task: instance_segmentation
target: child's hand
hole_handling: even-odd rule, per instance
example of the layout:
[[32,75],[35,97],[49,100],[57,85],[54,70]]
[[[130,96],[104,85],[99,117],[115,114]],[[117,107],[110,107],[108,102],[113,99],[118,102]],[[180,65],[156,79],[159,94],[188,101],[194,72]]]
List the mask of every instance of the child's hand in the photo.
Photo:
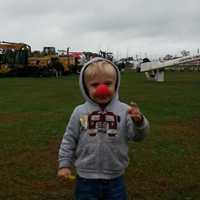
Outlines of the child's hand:
[[131,101],[130,106],[128,110],[128,112],[130,116],[135,123],[139,125],[143,122],[143,115],[141,113],[139,108],[137,104],[133,102],[132,103]]
[[72,176],[71,171],[69,168],[61,168],[60,170],[59,168],[57,175],[59,176],[57,177],[68,179],[74,179],[74,176]]

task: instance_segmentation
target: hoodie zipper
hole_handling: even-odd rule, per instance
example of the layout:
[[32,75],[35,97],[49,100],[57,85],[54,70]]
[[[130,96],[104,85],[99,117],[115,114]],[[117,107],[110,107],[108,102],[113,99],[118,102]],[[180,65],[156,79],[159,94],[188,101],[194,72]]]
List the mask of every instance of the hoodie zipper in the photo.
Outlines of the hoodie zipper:
[[106,129],[105,119],[105,115],[104,115],[106,111],[105,112],[105,107],[101,107],[101,112],[103,115],[102,114],[103,119],[102,122],[101,126],[102,125],[101,129],[99,133],[100,140],[99,145],[99,172],[101,173],[103,171],[104,151],[104,145],[103,145],[105,141],[105,136],[106,132],[104,131],[108,131]]

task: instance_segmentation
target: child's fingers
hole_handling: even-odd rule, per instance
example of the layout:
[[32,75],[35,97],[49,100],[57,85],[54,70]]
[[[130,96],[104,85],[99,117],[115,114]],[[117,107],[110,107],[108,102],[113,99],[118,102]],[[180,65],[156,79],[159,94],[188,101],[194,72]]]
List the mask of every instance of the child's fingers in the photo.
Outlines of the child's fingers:
[[140,110],[139,107],[129,107],[128,112],[130,114],[140,114]]
[[142,119],[142,115],[138,106],[137,103],[133,102],[131,102],[129,107],[128,112],[131,118],[136,122],[140,122]]
[[128,111],[129,110],[130,112],[130,110],[134,111],[132,110],[136,111],[134,110],[139,110],[139,108],[137,104],[138,103],[136,103],[132,101],[133,102],[130,102]]
[[75,180],[76,177],[72,175],[69,175],[67,178],[71,180]]
[[68,168],[65,168],[58,170],[58,177],[66,179],[73,179],[73,177],[70,170]]
[[58,177],[65,180],[75,180],[75,176],[70,174],[64,174],[61,176]]
[[130,101],[130,106],[133,107],[138,107],[137,103],[136,103],[132,101],[131,103]]
[[138,107],[136,103],[134,102],[130,102],[128,109],[128,112],[130,112],[133,108]]

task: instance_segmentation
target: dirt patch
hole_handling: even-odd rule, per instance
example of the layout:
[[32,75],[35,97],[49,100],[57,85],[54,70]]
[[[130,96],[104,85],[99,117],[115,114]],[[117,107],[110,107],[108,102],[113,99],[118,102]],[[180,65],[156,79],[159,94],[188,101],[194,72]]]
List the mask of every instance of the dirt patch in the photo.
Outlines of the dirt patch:
[[48,167],[55,169],[55,176],[51,177],[52,178],[46,181],[44,180],[38,181],[34,181],[32,182],[32,186],[33,190],[49,192],[57,191],[61,189],[73,190],[74,186],[74,181],[70,180],[66,180],[57,178],[57,164],[58,151],[60,143],[60,139],[58,139],[54,141],[50,141],[48,147],[48,151],[45,151],[40,154],[40,155],[35,157],[32,161],[33,162],[37,165]]
[[55,140],[52,139],[47,146],[43,150],[39,149],[35,149],[32,151],[26,151],[14,154],[7,160],[3,164],[3,170],[9,173],[9,177],[5,175],[5,179],[9,181],[11,185],[22,185],[26,186],[26,189],[42,192],[47,192],[58,191],[59,188],[65,188],[72,189],[75,182],[61,180],[57,178],[57,164],[58,150],[61,139],[55,138]]
[[33,168],[48,167],[49,165],[53,165],[53,167],[56,167],[57,156],[58,148],[58,141],[55,141],[53,146],[52,144],[48,145],[45,149],[39,149],[41,150],[36,149],[32,150],[27,150],[22,152],[18,152],[17,154],[10,155],[10,156],[9,160],[5,161],[5,163],[3,164],[8,165],[23,164],[23,163],[27,165],[28,166],[32,166]]
[[161,125],[158,126],[162,126],[162,129],[166,131],[171,131],[169,132],[184,134],[199,135],[200,125],[200,118],[194,118],[194,119],[186,121],[185,120],[183,121],[175,119],[171,119],[171,120]]
[[54,178],[56,179],[52,179],[47,181],[36,181],[32,182],[31,186],[33,190],[34,191],[43,192],[41,191],[46,192],[55,192],[60,190],[61,189],[65,189],[73,191],[74,189],[74,181],[66,180],[59,180],[58,178]]
[[62,113],[48,112],[38,112],[40,113],[36,112],[13,112],[15,113],[11,112],[13,113],[0,113],[0,123],[4,124],[5,123],[11,123],[16,122],[25,121],[32,119],[38,119],[38,117],[46,119],[47,117],[52,116],[59,115],[59,116],[61,115],[62,117]]
[[15,122],[20,121],[23,119],[28,117],[29,119],[30,117],[30,113],[23,113],[19,112],[21,113],[0,113],[0,123],[11,123]]

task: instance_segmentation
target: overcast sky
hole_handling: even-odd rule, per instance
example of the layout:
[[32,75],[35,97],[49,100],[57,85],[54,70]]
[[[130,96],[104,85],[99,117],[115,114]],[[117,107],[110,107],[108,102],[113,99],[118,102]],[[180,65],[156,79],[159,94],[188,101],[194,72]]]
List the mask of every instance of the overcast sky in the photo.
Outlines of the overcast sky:
[[0,41],[24,42],[30,45],[33,50],[42,50],[43,46],[54,46],[58,49],[67,49],[69,46],[71,51],[90,51],[97,52],[100,50],[112,51],[115,56],[135,56],[137,54],[143,57],[146,55],[154,57],[168,54],[176,54],[185,49],[195,53],[200,46],[200,1],[198,0],[100,0],[0,0]]

